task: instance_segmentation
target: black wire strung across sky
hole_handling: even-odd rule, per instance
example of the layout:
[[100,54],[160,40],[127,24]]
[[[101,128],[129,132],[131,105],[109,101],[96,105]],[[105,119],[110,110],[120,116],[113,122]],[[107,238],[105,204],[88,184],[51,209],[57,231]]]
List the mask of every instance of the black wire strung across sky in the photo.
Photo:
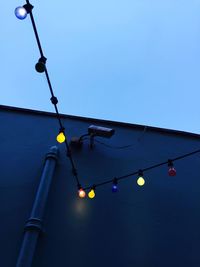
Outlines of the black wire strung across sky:
[[[47,58],[44,55],[40,40],[37,29],[32,11],[33,7],[30,3],[29,0],[26,0],[26,4],[25,6],[16,8],[15,11],[16,16],[20,19],[24,19],[27,15],[28,14],[30,14],[30,17],[34,32],[39,50],[40,54],[40,59],[39,59],[37,64],[36,65],[36,70],[41,73],[44,72],[46,77],[49,88],[51,95],[51,101],[54,106],[59,124],[60,128],[60,133],[63,133],[64,136],[65,137],[65,129],[61,120],[61,117],[58,110],[57,103],[58,105],[58,100],[56,96],[54,94],[53,88],[51,83],[47,68],[46,63]],[[69,158],[72,167],[72,171],[76,181],[79,189],[81,188],[81,185],[79,179],[78,174],[72,155],[67,139],[65,138],[64,138],[67,151],[67,155]]]
[[[77,171],[67,139],[65,137],[65,129],[62,123],[60,114],[59,113],[57,105],[59,100],[55,97],[50,79],[46,65],[46,61],[47,59],[44,55],[39,37],[34,18],[32,11],[33,7],[28,0],[26,0],[26,4],[22,7],[15,8],[15,14],[17,18],[22,19],[26,18],[27,14],[30,14],[31,21],[36,39],[40,54],[40,58],[36,66],[36,70],[41,73],[44,72],[46,77],[49,88],[51,95],[50,99],[55,109],[60,128],[59,133],[62,133],[64,137],[64,142],[66,146],[67,153],[66,153],[70,161],[72,168],[72,172],[76,180],[78,189],[79,197],[84,198],[86,195],[85,190],[90,190],[88,194],[88,198],[95,198],[95,192],[96,188],[108,184],[112,183],[112,191],[117,192],[118,190],[117,185],[119,181],[123,180],[135,175],[139,175],[138,181],[137,181],[140,186],[144,185],[145,181],[143,177],[143,173],[150,170],[157,168],[164,165],[169,165],[169,170],[168,172],[171,177],[177,174],[172,162],[180,160],[198,153],[200,153],[200,149],[180,156],[148,167],[117,177],[105,179],[105,180],[99,183],[85,187],[81,186]],[[99,144],[104,145],[110,148],[120,149],[124,149],[133,146],[133,144],[121,147],[113,147],[98,141]]]

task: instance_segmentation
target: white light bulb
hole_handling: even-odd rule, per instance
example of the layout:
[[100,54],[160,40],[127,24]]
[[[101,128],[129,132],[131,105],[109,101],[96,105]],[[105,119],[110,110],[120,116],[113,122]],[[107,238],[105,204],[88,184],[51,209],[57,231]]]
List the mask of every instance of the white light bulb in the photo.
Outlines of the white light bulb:
[[27,12],[25,8],[20,6],[21,7],[17,7],[15,10],[15,14],[18,19],[22,20],[26,18],[27,16]]

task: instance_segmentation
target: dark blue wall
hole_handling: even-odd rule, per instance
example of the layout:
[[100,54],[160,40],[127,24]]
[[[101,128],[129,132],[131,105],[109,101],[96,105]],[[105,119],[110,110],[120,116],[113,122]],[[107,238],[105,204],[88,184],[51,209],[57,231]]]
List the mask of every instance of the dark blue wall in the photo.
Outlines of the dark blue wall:
[[[189,267],[200,267],[200,261],[200,193],[200,154],[176,162],[177,177],[169,177],[165,166],[152,170],[145,174],[146,182],[145,187],[139,188],[136,183],[136,176],[123,181],[119,185],[119,193],[111,194],[111,184],[97,189],[95,200],[79,199],[76,193],[76,184],[71,172],[69,161],[65,154],[65,145],[59,145],[60,153],[55,175],[51,189],[45,219],[45,234],[40,238],[36,252],[33,267],[66,267],[100,267],[104,266],[127,267]],[[21,244],[25,222],[29,217],[42,170],[45,156],[51,146],[56,144],[55,138],[58,130],[58,123],[54,117],[36,114],[1,110],[0,115],[1,130],[0,191],[0,208],[1,220],[0,235],[1,267],[11,267],[15,265]],[[200,148],[200,139],[196,137],[147,129],[144,134],[142,128],[137,128],[114,124],[113,125],[97,122],[97,124],[114,128],[116,132],[112,138],[107,140],[100,140],[109,144],[120,146],[134,143],[133,147],[121,150],[110,149],[96,143],[94,150],[90,150],[87,140],[80,151],[73,150],[73,154],[81,182],[85,186],[100,182],[104,179],[122,175],[166,160]],[[65,118],[64,122],[69,141],[72,136],[79,136],[87,132],[87,127],[95,122]]]

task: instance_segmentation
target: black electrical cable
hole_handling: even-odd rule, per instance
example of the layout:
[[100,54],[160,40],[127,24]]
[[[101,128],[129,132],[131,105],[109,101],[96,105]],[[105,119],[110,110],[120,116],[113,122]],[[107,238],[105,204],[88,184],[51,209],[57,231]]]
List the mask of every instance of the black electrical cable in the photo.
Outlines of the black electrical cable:
[[[54,94],[50,79],[46,65],[45,66],[45,74],[49,88],[51,95],[51,100],[53,105],[54,105],[58,120],[60,128],[64,134],[65,136],[65,131],[62,123],[60,114],[59,113],[57,105],[58,101]],[[36,25],[32,11],[33,6],[31,7],[29,11],[30,17],[36,39],[40,54],[41,58],[45,57],[44,56],[44,55],[41,44],[37,29]],[[67,156],[68,156],[72,167],[72,171],[77,183],[78,188],[80,188],[81,187],[80,182],[78,176],[77,170],[76,170],[74,161],[70,150],[69,145],[66,139],[65,138],[65,143],[67,150]],[[27,5],[31,5],[30,4],[29,0],[26,0]]]
[[86,138],[91,135],[88,133],[86,134],[85,134],[81,136],[80,135],[79,141],[82,141],[85,140],[90,138]]
[[[154,169],[163,165],[165,165],[169,163],[169,161],[172,162],[177,161],[184,158],[191,156],[195,154],[200,153],[200,149],[197,150],[189,153],[188,153],[172,159],[162,162],[158,164],[153,165],[149,167],[140,170],[143,172],[143,173],[152,169]],[[135,175],[138,174],[139,170],[135,171],[125,175],[113,178],[109,178],[103,182],[95,184],[95,188],[98,187],[102,186],[106,184],[113,183],[113,180],[116,179],[116,181],[122,180]],[[86,190],[91,189],[94,185],[86,187],[83,189]]]
[[113,146],[105,143],[98,140],[94,139],[94,142],[99,143],[99,144],[112,149],[120,149],[118,150],[123,149],[124,149],[132,147],[136,145],[136,142],[135,144],[131,144],[123,146]]
[[[32,10],[30,10],[30,16],[34,32],[38,46],[40,53],[41,57],[45,57],[44,56],[42,48],[39,37],[36,26],[34,18],[32,12]],[[26,0],[26,1],[28,5],[30,4],[29,0]]]

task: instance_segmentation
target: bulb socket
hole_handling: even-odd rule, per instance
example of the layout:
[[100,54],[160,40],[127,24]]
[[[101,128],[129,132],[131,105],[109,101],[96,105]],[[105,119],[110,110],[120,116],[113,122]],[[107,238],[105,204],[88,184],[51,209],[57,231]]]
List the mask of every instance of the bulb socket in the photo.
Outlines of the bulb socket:
[[36,63],[35,68],[37,72],[42,73],[45,71],[46,67],[46,60],[48,60],[44,57],[41,57],[38,61],[38,63]]
[[34,7],[34,6],[29,3],[24,5],[23,4],[23,8],[25,8],[28,15],[30,12],[31,12]]

